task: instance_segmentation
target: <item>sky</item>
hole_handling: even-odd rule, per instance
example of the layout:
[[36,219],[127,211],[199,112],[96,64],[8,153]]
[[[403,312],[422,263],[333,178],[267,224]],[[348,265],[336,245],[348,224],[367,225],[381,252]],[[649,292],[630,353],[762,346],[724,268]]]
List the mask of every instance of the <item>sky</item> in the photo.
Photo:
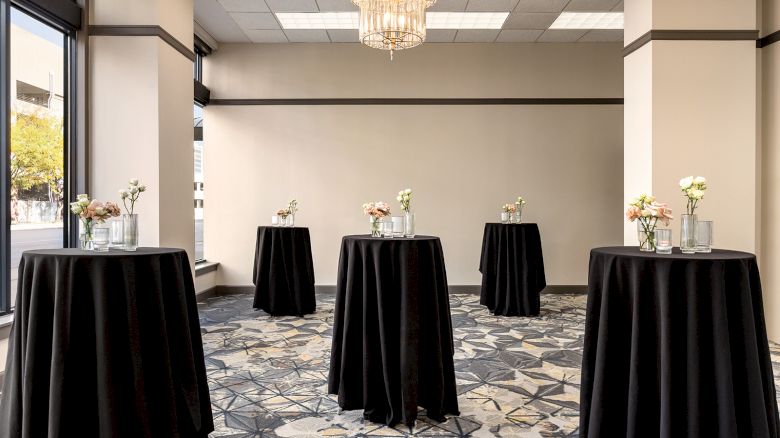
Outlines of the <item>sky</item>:
[[63,33],[33,18],[16,8],[12,7],[11,10],[11,23],[20,27],[55,44],[61,48],[63,45]]

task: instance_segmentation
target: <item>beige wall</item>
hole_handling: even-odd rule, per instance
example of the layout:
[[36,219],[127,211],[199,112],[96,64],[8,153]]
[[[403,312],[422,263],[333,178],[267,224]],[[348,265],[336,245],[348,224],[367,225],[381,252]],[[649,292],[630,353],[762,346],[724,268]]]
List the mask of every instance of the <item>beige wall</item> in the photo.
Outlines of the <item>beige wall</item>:
[[[622,241],[622,105],[571,106],[210,106],[204,111],[205,239],[206,258],[220,262],[218,285],[250,285],[256,226],[268,223],[273,212],[293,196],[302,204],[296,222],[311,229],[317,284],[334,284],[341,235],[367,233],[368,223],[359,206],[369,200],[386,200],[398,211],[395,195],[400,188],[412,187],[419,233],[440,235],[444,247],[450,284],[480,284],[478,265],[483,223],[498,220],[498,206],[522,194],[528,201],[526,219],[540,223],[549,284],[585,284],[589,250],[592,246],[618,244]],[[392,64],[382,55],[356,45],[222,45],[220,51],[206,59],[206,82],[215,98],[286,97],[570,97],[621,97],[622,60],[619,45],[538,45],[431,45],[399,54]],[[400,73],[423,72],[408,83]],[[375,83],[363,78],[371,74]]]
[[[780,268],[780,231],[777,226],[778,217],[780,217],[780,123],[780,80],[780,43],[775,43],[760,50],[762,59],[762,87],[759,91],[761,96],[762,110],[762,233],[761,263],[765,310],[767,321],[769,337],[776,341],[780,340]],[[780,3],[776,0],[764,0],[764,28],[762,34],[767,35],[780,30]]]

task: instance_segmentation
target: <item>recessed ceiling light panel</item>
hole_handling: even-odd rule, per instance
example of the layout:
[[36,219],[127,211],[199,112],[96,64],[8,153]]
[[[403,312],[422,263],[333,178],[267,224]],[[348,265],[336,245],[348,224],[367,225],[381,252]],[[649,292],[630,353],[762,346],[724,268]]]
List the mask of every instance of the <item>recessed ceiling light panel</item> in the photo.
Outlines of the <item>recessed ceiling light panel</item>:
[[357,29],[359,26],[358,12],[332,12],[310,13],[282,13],[280,12],[275,14],[283,29]]
[[550,29],[623,29],[624,25],[624,14],[621,12],[564,12],[551,24]]
[[428,12],[426,19],[428,29],[501,29],[510,12]]

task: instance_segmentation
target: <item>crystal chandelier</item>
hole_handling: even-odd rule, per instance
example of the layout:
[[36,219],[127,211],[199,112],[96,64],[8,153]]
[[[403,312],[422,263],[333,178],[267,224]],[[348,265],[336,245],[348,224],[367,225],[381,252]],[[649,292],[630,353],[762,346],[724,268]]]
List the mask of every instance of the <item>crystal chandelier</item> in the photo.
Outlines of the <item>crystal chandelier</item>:
[[362,43],[370,47],[390,51],[390,58],[392,61],[394,51],[415,47],[425,41],[426,35],[426,9],[434,4],[437,0],[351,0],[360,8],[359,36]]

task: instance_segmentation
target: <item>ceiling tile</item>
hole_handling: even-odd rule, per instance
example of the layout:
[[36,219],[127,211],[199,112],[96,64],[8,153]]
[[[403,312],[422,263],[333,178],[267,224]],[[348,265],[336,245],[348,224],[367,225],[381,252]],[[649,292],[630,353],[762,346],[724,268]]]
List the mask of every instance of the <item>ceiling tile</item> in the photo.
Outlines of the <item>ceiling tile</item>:
[[357,29],[329,29],[327,32],[330,38],[331,42],[338,43],[359,43],[359,34]]
[[565,11],[576,12],[603,12],[610,11],[616,4],[620,0],[571,0],[565,7]]
[[317,4],[315,0],[266,0],[268,7],[274,12],[318,12]]
[[219,42],[230,43],[240,43],[251,42],[247,36],[220,4],[212,0],[194,0],[194,16],[196,21]]
[[288,41],[283,31],[281,30],[267,30],[251,29],[245,31],[249,38],[253,43],[287,43]]
[[623,42],[623,30],[609,29],[594,29],[589,31],[577,41],[580,42]]
[[289,41],[294,43],[315,42],[331,42],[325,29],[290,29],[284,31]]
[[493,42],[497,37],[500,30],[482,29],[459,29],[455,37],[455,42],[476,42],[480,43],[485,42]]
[[519,0],[515,9],[516,12],[561,12],[568,2],[568,0]]
[[218,1],[226,11],[231,12],[270,12],[264,0],[218,0]]
[[623,12],[624,10],[624,3],[625,2],[621,1],[617,4],[616,4],[612,11],[617,12]]
[[496,42],[508,43],[509,42],[533,42],[545,31],[541,30],[502,30],[497,38]]
[[427,29],[426,32],[426,42],[438,43],[447,42],[453,42],[456,34],[458,30],[452,29]]
[[513,12],[509,16],[503,26],[503,29],[548,29],[549,27],[559,15],[558,13],[528,13]]
[[320,11],[325,12],[336,12],[353,11],[357,11],[358,7],[350,0],[316,0]]
[[245,29],[281,29],[272,13],[230,13],[230,15],[241,28]]
[[518,0],[469,0],[466,9],[467,11],[478,12],[507,12],[512,11],[518,2]]
[[433,6],[428,9],[428,11],[435,12],[461,12],[465,11],[468,1],[469,0],[438,0]]
[[540,36],[537,42],[575,42],[585,34],[589,30],[569,29],[548,29]]

